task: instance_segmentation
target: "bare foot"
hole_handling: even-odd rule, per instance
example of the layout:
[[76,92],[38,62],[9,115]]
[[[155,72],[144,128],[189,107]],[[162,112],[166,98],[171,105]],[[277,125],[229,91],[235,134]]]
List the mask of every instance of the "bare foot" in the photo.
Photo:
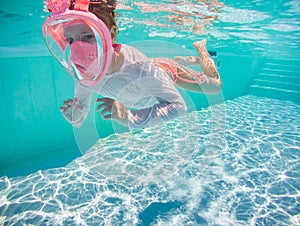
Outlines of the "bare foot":
[[206,48],[206,39],[202,39],[201,41],[197,41],[193,43],[193,47],[199,52],[197,53],[201,53],[200,57],[202,56],[206,56],[210,57],[210,56]]
[[202,39],[204,40],[194,42],[193,45],[194,47],[198,52],[200,59],[200,64],[201,68],[206,76],[213,78],[219,78],[219,74],[214,62],[210,56],[206,48],[206,39]]

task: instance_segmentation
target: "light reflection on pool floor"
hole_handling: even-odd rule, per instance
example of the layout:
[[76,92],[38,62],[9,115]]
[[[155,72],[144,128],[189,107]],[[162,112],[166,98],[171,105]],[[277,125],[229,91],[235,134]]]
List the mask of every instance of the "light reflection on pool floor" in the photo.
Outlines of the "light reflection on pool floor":
[[[111,136],[98,142],[91,150],[65,167],[40,171],[25,177],[8,178],[4,177],[0,179],[0,225],[171,225],[300,225],[300,118],[300,106],[290,102],[252,96],[245,96],[226,102],[226,130],[212,133],[210,111],[193,112],[178,120],[165,125],[131,133]],[[215,152],[208,167],[203,167],[207,162],[208,153],[206,147],[213,144],[208,140],[212,137],[226,138],[213,143]]]

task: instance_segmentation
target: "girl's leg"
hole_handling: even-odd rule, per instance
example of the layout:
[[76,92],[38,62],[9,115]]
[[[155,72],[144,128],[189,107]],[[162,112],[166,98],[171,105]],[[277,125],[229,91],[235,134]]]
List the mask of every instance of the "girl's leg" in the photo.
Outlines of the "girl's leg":
[[206,39],[202,39],[204,40],[198,41],[193,43],[194,48],[197,50],[200,58],[200,65],[202,70],[206,76],[213,78],[219,78],[219,73],[212,58],[210,56],[206,48]]
[[219,74],[214,62],[210,56],[206,48],[206,39],[202,39],[204,40],[198,41],[193,43],[194,48],[196,49],[198,53],[200,58],[193,56],[178,56],[174,57],[174,61],[175,61],[180,64],[188,66],[195,66],[200,64],[202,70],[205,75],[209,77],[215,78],[219,78]]
[[174,61],[175,61],[180,64],[187,66],[195,66],[200,64],[200,59],[198,57],[192,56],[176,56],[174,57]]
[[[206,40],[204,39],[193,43],[194,48],[197,50],[200,58],[192,56],[182,57],[175,57],[174,60],[177,64],[177,70],[178,74],[177,85],[185,89],[196,92],[211,93],[218,93],[221,89],[222,83],[220,79],[219,73],[214,63],[206,49]],[[187,65],[200,65],[203,72],[203,74],[199,72],[185,66],[180,63]],[[198,78],[196,77],[201,78],[201,76],[205,78],[203,83],[193,84],[185,81],[189,80],[194,81]],[[204,80],[202,79],[198,79],[199,81]]]

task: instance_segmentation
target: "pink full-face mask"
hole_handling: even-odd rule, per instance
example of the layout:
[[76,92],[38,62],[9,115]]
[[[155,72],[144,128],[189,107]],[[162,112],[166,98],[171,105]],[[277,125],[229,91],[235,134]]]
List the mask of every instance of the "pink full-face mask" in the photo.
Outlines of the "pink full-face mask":
[[79,71],[84,77],[84,79],[91,80],[93,80],[95,76],[98,72],[98,67],[97,58],[98,56],[97,51],[97,47],[96,45],[85,42],[85,43],[77,41],[74,41],[70,46],[70,50],[72,58],[73,63]]
[[69,10],[70,4],[70,0],[46,0],[46,8],[52,13],[48,19],[43,23],[43,33],[46,40],[46,43],[50,51],[55,57],[67,70],[73,77],[83,85],[92,86],[96,85],[106,73],[112,62],[114,52],[114,48],[112,44],[111,35],[105,24],[93,14],[88,11],[89,0],[76,0],[74,7],[74,10]]

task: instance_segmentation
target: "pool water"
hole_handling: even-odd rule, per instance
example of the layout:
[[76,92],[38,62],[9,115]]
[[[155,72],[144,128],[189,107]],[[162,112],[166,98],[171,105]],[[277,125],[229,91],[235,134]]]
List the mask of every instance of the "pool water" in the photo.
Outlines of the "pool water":
[[[300,140],[299,136],[300,128],[300,106],[292,102],[247,95],[226,102],[226,130],[213,131],[211,112],[223,112],[223,107],[218,105],[212,107],[207,111],[192,112],[174,122],[170,122],[164,125],[121,135],[112,135],[99,141],[85,154],[64,167],[40,171],[24,177],[9,178],[3,177],[0,182],[1,194],[0,209],[1,213],[0,222],[4,225],[157,225],[299,225],[300,187]],[[212,133],[219,141],[211,143],[208,136]],[[207,151],[213,144],[215,149],[213,153]],[[208,159],[212,160],[208,166]]]
[[115,123],[103,120],[91,111],[83,128],[74,130],[64,119],[58,109],[64,99],[73,95],[73,81],[47,51],[40,29],[48,14],[42,11],[42,1],[23,0],[23,5],[17,6],[5,0],[0,3],[0,115],[1,133],[0,180],[0,225],[300,225],[300,104],[300,2],[296,0],[274,2],[270,0],[237,1],[174,1],[166,0],[158,2],[153,0],[137,1],[120,1],[118,10],[119,42],[132,44],[150,57],[184,55],[196,55],[191,43],[204,37],[222,76],[223,90],[219,95],[206,95],[180,91],[188,105],[189,113],[175,120],[153,127],[129,132]]

